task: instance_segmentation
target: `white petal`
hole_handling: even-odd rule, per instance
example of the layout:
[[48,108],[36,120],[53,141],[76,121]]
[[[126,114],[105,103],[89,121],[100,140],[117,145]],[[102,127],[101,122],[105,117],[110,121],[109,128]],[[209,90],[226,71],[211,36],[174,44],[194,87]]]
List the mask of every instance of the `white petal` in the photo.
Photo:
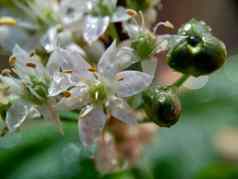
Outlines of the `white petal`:
[[166,34],[164,35],[159,35],[157,38],[157,53],[162,52],[160,51],[165,51],[171,48],[172,48],[177,45],[177,44],[187,38],[185,37],[187,36],[175,35]]
[[146,88],[149,87],[153,79],[154,78],[150,75],[142,72],[136,71],[124,71],[116,74],[116,79],[120,79],[118,81],[117,91],[116,92],[118,96],[123,97],[127,97],[135,95],[141,92]]
[[119,22],[126,21],[131,18],[130,17],[128,14],[126,9],[122,7],[118,7],[114,13],[112,17],[111,21],[115,23],[115,22]]
[[13,48],[13,56],[15,56],[17,60],[18,63],[25,63],[29,56],[29,54],[19,46],[18,45],[14,45],[16,46]]
[[152,59],[143,60],[141,64],[142,66],[143,72],[147,73],[153,76],[157,75],[156,74],[157,64],[157,59],[155,58],[150,58]]
[[86,53],[84,51],[84,49],[83,49],[78,45],[74,43],[70,43],[70,44],[66,46],[66,48],[67,50],[76,51],[81,54],[81,55],[83,58],[86,57]]
[[57,28],[50,28],[47,32],[42,38],[41,40],[41,44],[48,53],[51,52],[56,49],[57,45]]
[[182,85],[185,87],[193,90],[197,90],[200,89],[206,85],[209,79],[209,77],[207,76],[202,76],[197,78],[193,77],[191,77]]
[[[39,77],[40,78],[45,78],[45,77],[47,78],[49,74],[48,73],[48,72],[42,63],[39,57],[37,56],[32,56],[34,57],[30,57],[29,56],[28,61],[25,62],[25,67],[21,68],[24,69],[24,68],[29,72],[27,73],[25,70],[24,73],[31,74]],[[34,68],[29,67],[28,68],[27,63],[30,63],[35,64],[36,67]]]
[[117,52],[116,41],[114,41],[107,49],[104,53],[100,59],[98,64],[97,67],[98,72],[105,75],[105,76],[109,75],[107,76],[112,76],[115,72],[115,70],[114,66],[112,62],[115,61],[115,57]]
[[95,143],[96,140],[100,135],[105,124],[106,120],[106,116],[101,108],[98,107],[88,106],[80,116],[79,120],[80,136],[82,142],[85,147],[89,146]]
[[135,60],[134,50],[132,48],[126,47],[121,47],[123,48],[119,48],[115,58],[114,61],[115,68],[117,69],[117,73],[118,72],[129,67],[131,65],[137,62],[136,58]]
[[23,89],[21,83],[21,81],[12,77],[8,77],[0,75],[0,78],[1,82],[2,82],[8,86],[10,90],[8,91],[12,94],[21,95],[23,93]]
[[39,106],[38,109],[40,112],[40,114],[42,114],[44,118],[45,119],[49,120],[54,123],[62,134],[64,133],[63,130],[62,125],[60,121],[60,119],[55,106],[49,102],[50,103],[44,106]]
[[131,108],[123,99],[115,97],[113,97],[109,100],[108,107],[110,109],[111,115],[117,119],[130,125],[133,125],[137,123],[136,117],[137,118],[135,113]]
[[138,34],[140,32],[144,30],[142,29],[141,28],[141,27],[136,24],[135,24],[124,22],[123,24],[123,28],[124,32],[128,34],[130,38],[135,38]]
[[83,18],[83,15],[87,10],[85,6],[85,2],[74,0],[62,0],[59,7],[59,15],[60,15],[62,20],[65,25],[68,25],[79,20],[79,19]]
[[103,42],[99,41],[95,41],[95,42],[90,45],[90,46],[88,45],[84,47],[84,49],[87,55],[88,59],[90,59],[90,61],[94,62],[92,63],[98,64],[98,62],[100,58],[103,54],[105,51],[105,44],[104,46]]
[[[43,77],[46,75],[46,72],[44,67],[39,58],[36,56],[31,57],[27,52],[17,45],[16,45],[13,50],[13,56],[16,57],[16,61],[15,68],[17,73],[19,77],[24,79],[28,79],[29,75],[37,75]],[[35,68],[28,67],[27,64],[30,63],[37,65],[36,66]]]
[[71,110],[80,109],[84,106],[86,106],[89,102],[88,90],[88,86],[85,84],[81,83],[76,87],[75,87],[69,91],[71,94],[71,96],[67,98],[67,97],[62,98],[58,104],[57,105],[57,110],[62,111],[66,111]]
[[70,76],[70,75],[64,73],[56,72],[58,73],[54,73],[51,85],[50,86],[48,92],[50,97],[51,96],[56,96],[62,92],[66,90],[70,87],[74,85],[75,83],[72,82]]
[[107,28],[109,24],[110,18],[108,17],[99,17],[87,16],[85,19],[84,29],[84,33],[83,35],[85,40],[90,44],[97,40],[99,37],[103,35]]
[[52,75],[56,72],[61,70],[60,69],[64,71],[71,70],[72,70],[72,76],[76,76],[78,78],[92,78],[93,76],[93,74],[87,70],[92,67],[86,62],[78,51],[72,50],[56,49],[50,57],[49,61],[47,65],[47,68],[50,74]]
[[6,121],[7,127],[8,127],[10,131],[14,131],[21,126],[24,121],[25,121],[28,116],[30,111],[30,105],[21,100],[16,100],[12,106],[11,106],[7,112],[6,117]]
[[135,63],[135,61],[133,57],[133,51],[132,49],[127,47],[123,47],[118,49],[116,46],[116,41],[114,41],[110,47],[105,51],[102,57],[101,57],[97,67],[99,73],[103,74],[105,77],[112,78],[118,72],[128,67],[134,63]]

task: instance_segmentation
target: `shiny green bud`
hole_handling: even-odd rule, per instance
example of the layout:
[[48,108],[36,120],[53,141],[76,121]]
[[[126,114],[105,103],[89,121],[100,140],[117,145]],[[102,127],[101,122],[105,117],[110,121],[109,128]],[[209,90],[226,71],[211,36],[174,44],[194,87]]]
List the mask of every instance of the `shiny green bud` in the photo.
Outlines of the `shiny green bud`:
[[167,55],[167,62],[170,67],[179,72],[197,77],[197,76],[206,75],[210,74],[222,67],[226,60],[227,52],[224,43],[215,37],[210,33],[210,29],[204,22],[198,21],[193,19],[179,29],[178,34],[181,35],[186,36],[186,38],[178,43],[172,48],[169,51]]
[[145,111],[149,119],[153,121],[155,123],[162,127],[169,127],[173,125],[179,120],[182,110],[181,104],[179,99],[178,97],[173,90],[169,88],[151,87],[143,93],[143,98],[145,106]]

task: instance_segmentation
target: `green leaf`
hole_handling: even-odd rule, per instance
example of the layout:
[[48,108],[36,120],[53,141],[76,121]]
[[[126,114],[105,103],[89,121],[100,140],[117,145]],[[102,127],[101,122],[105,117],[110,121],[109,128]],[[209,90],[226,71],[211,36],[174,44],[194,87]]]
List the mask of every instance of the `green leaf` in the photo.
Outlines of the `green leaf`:
[[74,123],[64,123],[64,130],[65,134],[61,135],[55,128],[47,123],[40,123],[33,126],[18,133],[12,134],[0,139],[0,167],[1,169],[0,178],[9,179],[13,178],[16,179],[33,179],[38,178],[43,179],[54,178],[58,179],[71,178],[80,178],[82,177],[87,179],[98,178],[99,175],[94,166],[94,164],[90,157],[90,153],[82,147],[79,140],[77,125]]

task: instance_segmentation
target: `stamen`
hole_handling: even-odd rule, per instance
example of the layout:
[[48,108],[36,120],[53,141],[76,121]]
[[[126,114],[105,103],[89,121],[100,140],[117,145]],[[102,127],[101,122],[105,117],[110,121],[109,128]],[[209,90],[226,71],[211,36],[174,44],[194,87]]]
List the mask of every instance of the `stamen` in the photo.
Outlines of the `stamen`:
[[11,68],[10,70],[14,73],[17,74],[17,72],[15,68]]
[[32,63],[28,62],[30,63],[26,63],[26,66],[32,68],[36,68],[36,64]]
[[138,14],[135,10],[131,9],[127,9],[127,14],[132,17],[138,15]]
[[142,11],[139,11],[139,12],[141,23],[142,28],[145,29],[145,21],[144,16]]
[[172,29],[174,28],[174,25],[169,21],[164,21],[166,22],[161,22],[157,23],[153,29],[153,33],[156,34],[157,31],[160,26],[162,26]]
[[70,74],[72,74],[73,70],[67,69],[68,70],[63,70],[63,73]]
[[2,75],[5,76],[10,76],[11,72],[11,70],[9,69],[3,69],[1,72]]
[[97,72],[97,70],[95,66],[92,67],[88,69],[89,72],[93,72],[93,73]]
[[115,78],[117,81],[121,81],[125,79],[124,78],[122,75],[117,74],[115,77]]
[[11,56],[9,59],[9,63],[12,67],[13,66],[16,64],[16,57],[15,56]]
[[71,96],[71,93],[68,91],[64,91],[63,94],[63,96],[67,98]]
[[0,27],[1,25],[12,26],[16,26],[16,20],[10,17],[1,17],[0,20]]

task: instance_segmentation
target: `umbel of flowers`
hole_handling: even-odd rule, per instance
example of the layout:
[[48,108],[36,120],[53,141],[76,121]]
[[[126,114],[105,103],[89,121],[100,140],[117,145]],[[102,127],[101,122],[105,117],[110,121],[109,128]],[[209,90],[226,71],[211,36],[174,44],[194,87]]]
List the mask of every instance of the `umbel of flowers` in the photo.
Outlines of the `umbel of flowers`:
[[[108,172],[122,166],[123,162],[111,162],[118,158],[114,149],[118,144],[116,140],[121,133],[115,126],[125,124],[132,126],[136,126],[142,123],[152,122],[161,127],[169,127],[175,124],[179,119],[182,109],[177,91],[190,76],[197,77],[211,74],[223,66],[227,56],[225,46],[218,38],[214,37],[209,26],[205,22],[192,19],[181,27],[176,34],[169,34],[157,35],[156,31],[161,26],[173,28],[171,22],[160,22],[152,28],[148,24],[144,15],[157,6],[150,0],[140,4],[132,0],[118,2],[114,0],[72,0],[52,1],[46,6],[39,0],[17,2],[13,0],[13,8],[25,11],[31,15],[28,22],[22,22],[20,18],[16,21],[13,17],[0,17],[0,26],[10,30],[12,26],[29,31],[34,31],[35,35],[27,36],[27,42],[34,38],[36,42],[31,47],[25,50],[16,43],[9,59],[10,68],[2,70],[0,79],[3,86],[1,94],[6,94],[1,98],[0,105],[1,119],[6,125],[3,133],[19,131],[23,126],[25,121],[41,117],[54,123],[63,134],[63,130],[60,113],[74,112],[78,114],[79,137],[83,145],[89,148],[97,143],[96,161],[105,155],[109,155],[105,165],[101,164],[100,170]],[[174,70],[181,73],[181,78],[173,84],[166,86],[160,85],[156,77],[157,55],[163,51],[167,52],[166,63]],[[126,155],[119,160],[129,160]],[[8,37],[11,42],[15,38]]]

